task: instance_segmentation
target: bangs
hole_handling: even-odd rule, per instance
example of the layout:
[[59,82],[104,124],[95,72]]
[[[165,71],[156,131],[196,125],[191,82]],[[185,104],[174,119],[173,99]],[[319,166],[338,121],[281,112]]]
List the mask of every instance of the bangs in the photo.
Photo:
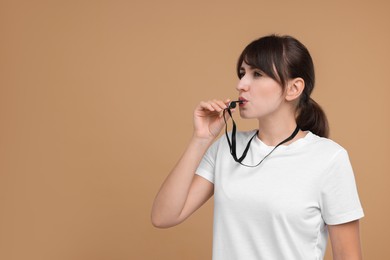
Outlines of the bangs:
[[285,83],[285,76],[283,63],[283,43],[280,39],[270,36],[256,40],[249,44],[243,51],[238,60],[237,67],[237,75],[240,76],[240,69],[243,62],[254,68],[259,69],[279,83],[283,88]]

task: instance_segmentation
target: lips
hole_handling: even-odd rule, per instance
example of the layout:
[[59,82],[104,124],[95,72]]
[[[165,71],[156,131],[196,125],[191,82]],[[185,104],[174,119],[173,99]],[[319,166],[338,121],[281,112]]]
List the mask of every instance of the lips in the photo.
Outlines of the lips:
[[238,100],[241,101],[239,105],[240,106],[244,106],[248,101],[248,100],[242,97],[239,97]]

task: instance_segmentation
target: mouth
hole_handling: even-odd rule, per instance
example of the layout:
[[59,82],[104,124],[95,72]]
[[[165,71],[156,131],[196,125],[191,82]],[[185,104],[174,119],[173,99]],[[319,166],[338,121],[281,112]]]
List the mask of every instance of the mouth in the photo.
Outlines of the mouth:
[[238,100],[240,101],[239,104],[240,107],[244,106],[248,101],[248,100],[242,97],[239,97]]

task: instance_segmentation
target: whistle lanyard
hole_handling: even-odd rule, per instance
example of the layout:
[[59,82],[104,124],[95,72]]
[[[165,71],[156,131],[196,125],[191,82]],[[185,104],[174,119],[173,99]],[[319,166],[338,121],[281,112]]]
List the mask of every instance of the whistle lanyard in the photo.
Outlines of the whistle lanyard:
[[[244,166],[249,167],[256,167],[260,165],[267,157],[271,155],[276,148],[285,143],[291,140],[298,134],[299,130],[300,130],[298,124],[297,126],[292,134],[287,138],[275,146],[258,164],[254,165],[248,165],[241,162],[245,159],[245,158],[250,147],[250,145],[253,139],[258,133],[258,129],[255,134],[251,137],[243,153],[240,157],[241,158],[237,158],[236,149],[236,125],[231,112],[229,108],[227,108],[223,110],[223,116],[225,124],[225,134],[230,148],[230,152],[234,160],[238,163]],[[227,121],[225,115],[225,111],[227,111],[232,120],[233,126],[232,128],[231,141],[228,135],[227,128]]]

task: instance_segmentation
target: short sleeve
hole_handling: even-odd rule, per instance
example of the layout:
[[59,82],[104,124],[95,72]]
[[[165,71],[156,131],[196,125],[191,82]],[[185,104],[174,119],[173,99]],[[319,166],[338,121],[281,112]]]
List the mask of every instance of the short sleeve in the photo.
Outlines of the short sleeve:
[[320,199],[320,207],[323,218],[326,224],[331,225],[335,225],[345,223],[362,218],[364,214],[359,198],[354,175],[347,152],[343,149],[336,154],[326,172],[322,184],[321,182]]
[[196,174],[206,179],[212,183],[216,182],[215,181],[215,165],[218,149],[218,147],[220,140],[219,138],[217,141],[212,144],[206,152],[201,161],[196,171]]

